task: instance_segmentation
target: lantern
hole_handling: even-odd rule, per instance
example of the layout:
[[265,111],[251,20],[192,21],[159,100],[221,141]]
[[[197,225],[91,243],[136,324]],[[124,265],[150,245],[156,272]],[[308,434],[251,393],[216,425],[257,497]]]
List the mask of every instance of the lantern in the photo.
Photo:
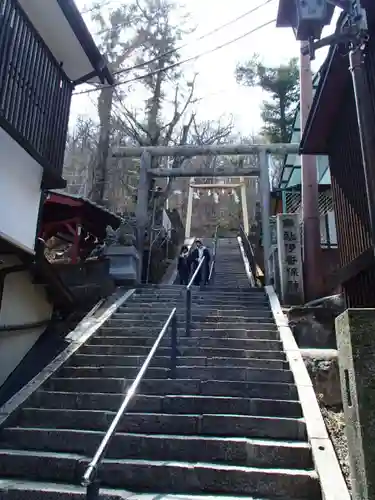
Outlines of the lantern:
[[333,15],[334,9],[334,5],[327,0],[279,0],[279,5],[276,25],[279,27],[289,27],[293,28],[297,40],[303,41],[320,39],[324,26],[329,25]]

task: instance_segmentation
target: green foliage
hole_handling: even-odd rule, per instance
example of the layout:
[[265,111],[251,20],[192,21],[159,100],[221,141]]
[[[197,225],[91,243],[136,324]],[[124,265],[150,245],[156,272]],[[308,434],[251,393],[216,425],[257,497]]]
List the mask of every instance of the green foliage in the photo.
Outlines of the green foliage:
[[297,58],[291,59],[288,63],[275,67],[267,67],[262,63],[256,54],[251,59],[243,64],[239,64],[236,69],[236,76],[237,82],[243,85],[251,87],[259,87],[268,94],[269,100],[263,101],[261,114],[264,124],[262,131],[263,135],[272,143],[279,142],[288,142],[292,131],[293,123],[295,112],[299,99],[299,71]]

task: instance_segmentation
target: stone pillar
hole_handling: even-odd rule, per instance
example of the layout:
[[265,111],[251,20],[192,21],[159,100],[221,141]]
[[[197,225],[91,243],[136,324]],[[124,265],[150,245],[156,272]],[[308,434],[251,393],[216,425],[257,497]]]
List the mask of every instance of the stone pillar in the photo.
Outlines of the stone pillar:
[[193,191],[192,183],[194,182],[194,178],[191,178],[189,182],[188,198],[187,209],[186,219],[185,230],[185,239],[187,239],[191,237],[192,212],[193,200]]
[[343,402],[349,451],[349,458],[352,482],[353,500],[375,500],[375,309],[349,309],[336,318],[336,331],[342,396]]
[[241,189],[241,202],[243,219],[243,223],[244,231],[247,237],[249,237],[249,222],[248,211],[246,182],[244,177],[240,177]]
[[137,243],[137,248],[139,256],[138,277],[138,281],[141,282],[142,275],[143,257],[145,242],[145,234],[148,222],[148,202],[150,183],[150,178],[148,172],[151,168],[152,160],[151,155],[145,151],[142,155],[140,163],[139,184],[138,184],[136,212]]
[[270,236],[270,188],[269,171],[268,156],[265,151],[261,151],[259,155],[260,179],[259,177],[261,199],[262,229],[262,237],[264,257],[264,262],[265,284],[269,286],[270,282],[269,260],[271,243]]
[[278,214],[276,223],[280,282],[281,293],[283,304],[293,305],[302,304],[304,300],[303,287],[302,259],[301,250],[301,239],[299,221],[299,214],[293,213],[291,214]]

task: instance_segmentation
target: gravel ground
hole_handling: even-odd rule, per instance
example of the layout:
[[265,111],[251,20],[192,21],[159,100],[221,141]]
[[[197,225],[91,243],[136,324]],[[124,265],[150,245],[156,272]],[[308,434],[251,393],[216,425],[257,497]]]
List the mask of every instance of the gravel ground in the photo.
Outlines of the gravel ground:
[[336,410],[322,406],[321,407],[321,411],[329,433],[330,437],[332,441],[341,466],[341,468],[348,486],[351,491],[350,474],[348,459],[348,448],[347,441],[344,430],[345,428],[344,415],[342,410]]

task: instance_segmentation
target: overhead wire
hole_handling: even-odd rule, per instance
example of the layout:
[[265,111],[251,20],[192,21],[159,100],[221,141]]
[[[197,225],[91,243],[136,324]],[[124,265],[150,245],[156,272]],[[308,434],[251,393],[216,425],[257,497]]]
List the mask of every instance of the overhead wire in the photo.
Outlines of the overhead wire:
[[[132,71],[130,70],[137,69],[151,63],[157,60],[161,57],[165,57],[184,48],[189,45],[193,42],[197,42],[202,40],[210,36],[243,19],[252,14],[258,10],[275,1],[276,0],[265,0],[265,1],[240,15],[206,33],[191,41],[185,43],[167,51],[150,60],[122,70],[119,70],[119,72],[114,72],[115,75],[121,72]],[[124,23],[118,23],[112,27],[101,30],[94,34],[94,36],[99,36],[103,34],[119,27],[124,27],[128,24]]]
[[205,56],[215,52],[224,48],[245,38],[246,37],[275,22],[275,19],[272,19],[233,39],[220,45],[196,55],[177,62],[169,65],[163,68],[140,75],[134,77],[127,80],[117,82],[112,85],[104,85],[74,93],[73,95],[79,95],[86,94],[99,91],[105,88],[117,87],[117,86],[126,84],[141,80],[148,77],[173,69],[187,63],[195,61]]

